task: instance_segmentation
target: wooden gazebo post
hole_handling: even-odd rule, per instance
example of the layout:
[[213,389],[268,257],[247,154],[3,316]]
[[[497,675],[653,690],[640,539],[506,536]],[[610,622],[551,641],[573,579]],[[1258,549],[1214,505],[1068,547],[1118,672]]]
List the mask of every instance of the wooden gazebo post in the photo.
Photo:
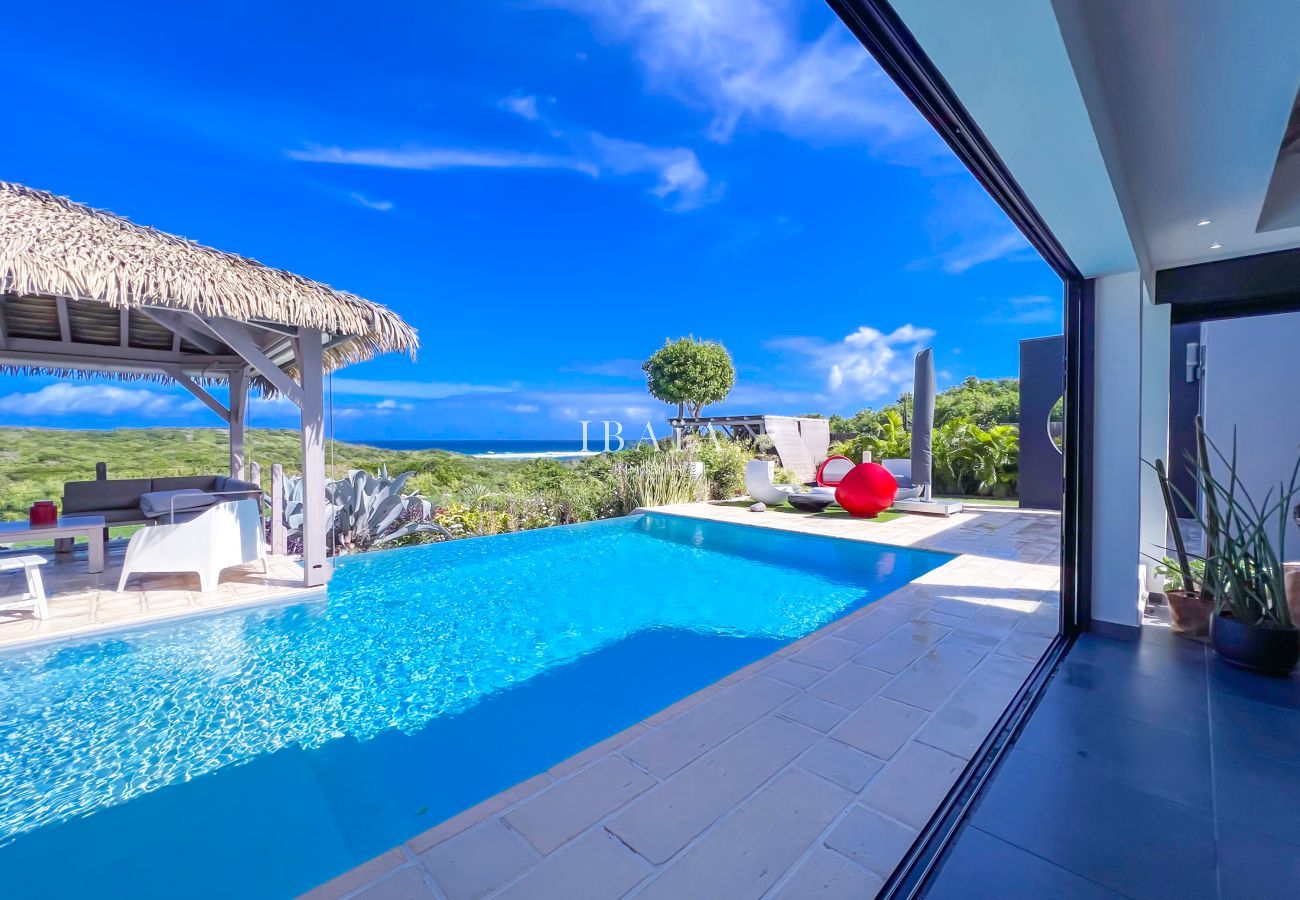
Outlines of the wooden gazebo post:
[[300,406],[303,485],[303,565],[306,586],[320,586],[328,580],[330,571],[326,550],[326,515],[323,389],[323,368],[322,333],[319,329],[300,327],[294,346],[302,393]]
[[228,421],[230,456],[230,476],[239,480],[245,480],[245,415],[248,386],[248,371],[242,368],[231,372],[229,380],[229,417]]

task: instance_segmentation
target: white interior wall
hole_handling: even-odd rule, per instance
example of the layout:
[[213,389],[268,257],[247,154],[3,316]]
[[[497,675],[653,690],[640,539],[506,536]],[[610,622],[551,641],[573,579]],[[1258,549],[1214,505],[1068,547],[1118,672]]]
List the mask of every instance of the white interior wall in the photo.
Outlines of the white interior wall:
[[[1153,304],[1143,284],[1142,318],[1140,443],[1142,464],[1139,470],[1140,523],[1139,527],[1140,553],[1158,557],[1166,556],[1167,530],[1167,516],[1157,475],[1148,463],[1162,458],[1168,465],[1169,431],[1169,393],[1171,306]],[[1155,562],[1143,554],[1139,560],[1146,573],[1146,590],[1162,590],[1163,582],[1155,574]]]
[[1095,279],[1096,318],[1094,428],[1091,443],[1094,456],[1092,606],[1093,621],[1126,627],[1140,627],[1138,569],[1140,554],[1140,472],[1142,448],[1142,401],[1143,299],[1139,274],[1135,271]]
[[[1202,408],[1207,436],[1228,456],[1236,429],[1239,475],[1250,496],[1259,504],[1271,487],[1276,495],[1279,483],[1290,480],[1300,446],[1300,312],[1209,322],[1202,327],[1206,358],[1202,392]],[[1300,559],[1300,529],[1289,515],[1285,556],[1291,560]]]

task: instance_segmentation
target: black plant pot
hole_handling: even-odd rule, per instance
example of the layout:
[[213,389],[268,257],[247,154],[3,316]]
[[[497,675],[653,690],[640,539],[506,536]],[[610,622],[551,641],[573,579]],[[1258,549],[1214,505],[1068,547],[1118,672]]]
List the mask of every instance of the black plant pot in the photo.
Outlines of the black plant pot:
[[1232,664],[1257,671],[1284,675],[1294,669],[1300,657],[1300,633],[1294,628],[1285,629],[1269,628],[1246,624],[1228,615],[1220,615],[1212,617],[1211,632],[1212,643],[1217,654]]

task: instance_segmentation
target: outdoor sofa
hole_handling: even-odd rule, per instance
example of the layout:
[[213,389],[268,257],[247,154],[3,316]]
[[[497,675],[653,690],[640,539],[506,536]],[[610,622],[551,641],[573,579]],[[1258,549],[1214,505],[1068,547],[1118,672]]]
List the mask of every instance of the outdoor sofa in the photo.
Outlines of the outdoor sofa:
[[177,521],[194,516],[219,502],[243,499],[261,499],[261,488],[258,484],[220,475],[126,479],[106,479],[65,483],[61,509],[62,515],[103,516],[107,525],[148,524],[172,521],[173,510]]

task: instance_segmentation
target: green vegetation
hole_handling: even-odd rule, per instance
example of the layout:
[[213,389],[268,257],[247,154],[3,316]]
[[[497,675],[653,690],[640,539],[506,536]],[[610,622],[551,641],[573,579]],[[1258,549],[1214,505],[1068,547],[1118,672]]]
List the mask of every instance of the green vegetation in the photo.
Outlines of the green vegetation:
[[735,382],[735,369],[729,353],[722,344],[712,341],[702,341],[687,337],[665,343],[664,347],[651,356],[642,366],[647,375],[647,386],[650,394],[660,401],[678,406],[678,415],[682,416],[687,408],[692,417],[699,417],[705,405],[722,401],[730,392]]
[[[1018,485],[1018,451],[1019,383],[1017,379],[982,380],[973,378],[937,394],[935,405],[935,428],[932,439],[934,483],[938,493],[997,498],[1015,497]],[[831,417],[830,428],[835,433],[852,432],[858,436],[837,444],[832,450],[859,461],[865,452],[871,452],[874,459],[911,458],[910,434],[905,425],[904,411],[910,412],[911,396],[904,393],[898,402],[876,411],[867,408],[850,417]]]

